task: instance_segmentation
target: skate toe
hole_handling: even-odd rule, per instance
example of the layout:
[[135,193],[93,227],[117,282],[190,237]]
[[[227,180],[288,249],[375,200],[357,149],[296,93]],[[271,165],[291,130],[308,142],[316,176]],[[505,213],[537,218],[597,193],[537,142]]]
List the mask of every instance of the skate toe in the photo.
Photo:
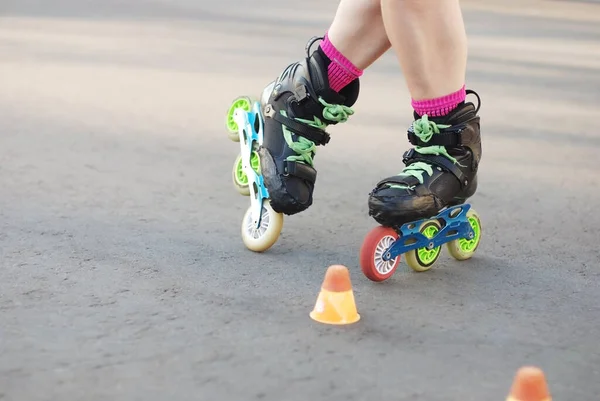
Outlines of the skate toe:
[[433,194],[421,195],[411,194],[409,190],[386,188],[373,192],[370,196],[368,201],[369,213],[379,224],[386,226],[400,226],[405,223],[432,216],[438,212],[439,208],[439,203]]

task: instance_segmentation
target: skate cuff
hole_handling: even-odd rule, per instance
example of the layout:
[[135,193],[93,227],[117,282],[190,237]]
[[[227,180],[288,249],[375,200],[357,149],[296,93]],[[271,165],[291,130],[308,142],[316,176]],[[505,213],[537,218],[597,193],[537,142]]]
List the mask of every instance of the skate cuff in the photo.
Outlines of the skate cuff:
[[461,125],[460,126],[448,128],[442,131],[438,134],[435,134],[426,142],[422,140],[416,135],[411,127],[408,131],[408,138],[410,143],[416,146],[426,147],[427,146],[435,146],[454,147],[462,145],[462,132],[466,127],[466,125]]
[[289,130],[293,132],[297,135],[301,136],[313,142],[318,145],[326,145],[330,140],[330,136],[325,132],[316,128],[298,122],[279,113],[275,112],[271,117],[276,121],[286,126]]

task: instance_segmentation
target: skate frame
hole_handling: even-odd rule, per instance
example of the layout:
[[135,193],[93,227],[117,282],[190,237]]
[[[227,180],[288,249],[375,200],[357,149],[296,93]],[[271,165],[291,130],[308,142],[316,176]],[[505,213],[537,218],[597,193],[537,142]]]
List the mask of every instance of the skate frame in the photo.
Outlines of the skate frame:
[[[433,249],[451,241],[459,239],[473,239],[475,234],[466,216],[468,211],[471,207],[469,203],[451,207],[444,210],[434,217],[423,219],[413,222],[406,223],[398,228],[394,228],[399,237],[387,250],[382,256],[383,261],[393,260],[401,255],[412,250],[425,247],[429,250]],[[433,220],[437,220],[443,226],[440,230],[433,238],[429,239],[419,231],[421,224]]]
[[251,210],[251,214],[255,228],[259,228],[261,224],[263,201],[269,197],[268,191],[264,185],[264,178],[253,170],[250,163],[255,141],[260,146],[263,142],[263,124],[260,103],[254,102],[251,112],[247,112],[240,108],[236,109],[234,113],[234,119],[238,126],[238,132],[240,140],[242,167],[248,179],[248,184],[250,192]]

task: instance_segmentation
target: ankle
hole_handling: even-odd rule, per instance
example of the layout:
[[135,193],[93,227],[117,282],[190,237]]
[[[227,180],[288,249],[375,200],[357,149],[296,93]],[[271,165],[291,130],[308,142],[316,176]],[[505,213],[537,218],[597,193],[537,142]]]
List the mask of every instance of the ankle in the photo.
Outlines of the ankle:
[[358,68],[340,52],[336,48],[331,42],[327,34],[326,34],[319,47],[319,49],[330,62],[327,68],[327,75],[331,89],[338,92],[362,75],[363,71]]
[[465,84],[457,91],[437,98],[418,100],[412,99],[411,104],[416,114],[420,116],[426,115],[433,117],[442,117],[447,115],[458,106],[465,101],[466,93]]

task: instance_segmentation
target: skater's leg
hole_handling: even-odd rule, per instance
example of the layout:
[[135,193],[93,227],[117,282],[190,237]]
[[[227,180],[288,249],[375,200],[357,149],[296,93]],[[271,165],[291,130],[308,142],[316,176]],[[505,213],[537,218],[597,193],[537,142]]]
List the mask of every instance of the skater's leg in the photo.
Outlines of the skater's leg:
[[316,181],[316,171],[313,164],[317,146],[326,144],[330,139],[326,131],[327,126],[345,122],[353,112],[351,108],[357,100],[359,89],[359,78],[364,70],[390,47],[383,24],[379,0],[342,0],[329,30],[315,51],[311,53],[312,42],[308,44],[307,58],[291,64],[284,69],[276,80],[265,88],[262,99],[265,120],[263,145],[259,150],[261,169],[270,198],[271,205],[275,211],[291,215],[307,209],[312,203],[314,186]]
[[329,39],[336,49],[348,59],[358,70],[365,70],[391,47],[384,25],[381,10],[380,0],[342,0],[339,5],[333,21],[327,33]]
[[416,100],[435,99],[456,92],[464,86],[467,57],[467,40],[459,0],[436,0],[435,2],[419,0],[381,0],[383,19],[389,40],[392,44],[403,71],[410,94]]
[[381,0],[383,20],[389,39],[400,62],[412,100],[415,120],[409,130],[409,139],[415,147],[405,154],[403,160],[406,166],[401,174],[381,180],[371,194],[369,200],[370,214],[382,225],[398,225],[421,218],[430,217],[446,206],[463,202],[475,193],[477,185],[477,170],[481,155],[478,109],[472,103],[465,103],[466,91],[464,86],[467,54],[466,35],[459,0],[439,0],[435,2],[416,0]]

